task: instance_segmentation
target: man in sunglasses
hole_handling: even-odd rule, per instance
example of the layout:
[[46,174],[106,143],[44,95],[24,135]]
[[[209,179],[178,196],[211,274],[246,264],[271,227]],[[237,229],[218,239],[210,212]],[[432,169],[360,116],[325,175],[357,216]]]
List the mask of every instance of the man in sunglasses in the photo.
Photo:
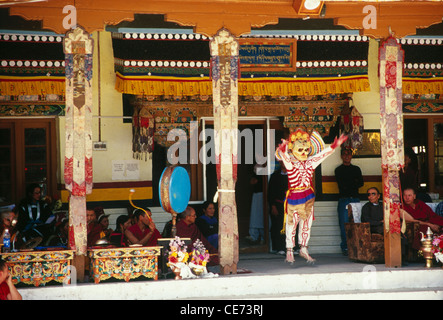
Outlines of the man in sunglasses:
[[380,197],[380,193],[376,187],[372,187],[367,190],[367,194],[369,202],[367,202],[362,208],[361,222],[370,222],[370,227],[371,233],[383,234],[383,218],[384,216],[382,203],[379,201]]

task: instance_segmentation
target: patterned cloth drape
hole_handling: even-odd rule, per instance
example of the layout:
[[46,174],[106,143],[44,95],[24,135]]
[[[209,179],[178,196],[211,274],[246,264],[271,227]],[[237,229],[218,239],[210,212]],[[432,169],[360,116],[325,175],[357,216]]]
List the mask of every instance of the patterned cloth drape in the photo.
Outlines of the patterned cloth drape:
[[403,117],[402,108],[402,81],[404,54],[400,44],[392,36],[382,43],[379,51],[380,97],[380,111],[381,117],[380,121],[383,188],[383,198],[384,206],[385,228],[387,232],[396,233],[400,233],[400,215],[401,193],[399,171],[404,165]]
[[[362,146],[363,140],[363,136],[364,124],[363,117],[358,111],[354,105],[350,109],[348,108],[344,109],[344,113],[342,113],[341,117],[341,121],[340,125],[342,133],[348,135],[348,139],[342,146],[342,148],[349,148],[355,150]],[[346,109],[348,110],[346,113]]]
[[213,104],[215,140],[216,169],[217,173],[219,202],[219,242],[220,264],[224,273],[236,273],[239,259],[237,211],[235,199],[235,185],[237,178],[237,139],[238,117],[238,94],[239,48],[237,40],[225,29],[221,29],[210,43],[213,92]]
[[132,121],[133,128],[132,145],[133,157],[136,159],[142,159],[144,154],[145,162],[149,153],[150,159],[152,154],[154,146],[154,131],[155,126],[154,117],[150,113],[147,107],[142,107],[140,108],[134,108],[133,120]]
[[84,29],[78,27],[67,32],[64,41],[64,50],[66,61],[66,99],[65,160],[64,177],[66,189],[70,191],[69,210],[69,244],[71,249],[76,250],[76,255],[87,255],[86,199],[86,194],[92,193],[92,175],[93,171],[92,162],[92,82],[93,40]]

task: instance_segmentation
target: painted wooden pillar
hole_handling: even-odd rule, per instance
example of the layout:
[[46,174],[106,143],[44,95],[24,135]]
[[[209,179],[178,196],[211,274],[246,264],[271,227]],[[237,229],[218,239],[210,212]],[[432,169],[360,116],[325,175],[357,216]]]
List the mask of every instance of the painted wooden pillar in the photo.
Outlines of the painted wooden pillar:
[[86,195],[92,193],[92,75],[93,41],[90,35],[80,26],[67,32],[64,41],[64,45],[66,76],[66,95],[65,160],[64,177],[66,189],[70,192],[69,203],[69,247],[75,251],[76,257],[81,257],[80,262],[76,263],[78,279],[82,278],[82,271],[78,267],[84,265],[84,258],[87,254]]
[[221,29],[213,38],[210,43],[212,83],[213,89],[213,106],[215,141],[216,166],[218,186],[219,230],[219,246],[221,274],[237,273],[237,265],[239,258],[238,230],[237,211],[235,199],[235,186],[237,178],[237,141],[238,119],[238,91],[239,45],[235,37],[227,29]]
[[404,165],[404,144],[403,125],[402,102],[402,80],[404,56],[404,52],[395,38],[391,36],[382,43],[379,52],[380,99],[380,114],[382,170],[383,188],[385,254],[385,265],[388,267],[397,267],[401,266],[401,230],[400,217],[401,193],[399,171]]

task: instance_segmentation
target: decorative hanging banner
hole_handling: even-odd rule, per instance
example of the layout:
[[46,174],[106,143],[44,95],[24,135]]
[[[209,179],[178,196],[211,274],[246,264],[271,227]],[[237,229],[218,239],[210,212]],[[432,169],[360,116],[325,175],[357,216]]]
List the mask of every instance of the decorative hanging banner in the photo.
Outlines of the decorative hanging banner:
[[345,108],[344,109],[341,115],[341,121],[340,125],[342,133],[348,135],[348,140],[343,143],[342,148],[349,148],[353,150],[354,153],[356,149],[362,146],[363,142],[363,134],[364,126],[363,117],[358,111],[355,106]]
[[66,75],[66,97],[65,160],[64,177],[66,189],[70,191],[69,210],[69,240],[71,249],[76,250],[76,255],[87,255],[87,249],[86,198],[86,194],[92,193],[92,175],[93,171],[92,162],[92,72],[93,50],[93,41],[89,34],[81,27],[68,31],[65,36],[64,44]]
[[383,187],[383,195],[385,226],[386,232],[396,233],[400,233],[399,212],[401,202],[399,170],[404,166],[403,116],[402,109],[402,78],[403,70],[404,52],[395,38],[391,36],[386,41],[382,43],[379,51],[380,75],[380,121],[381,143]]
[[144,154],[145,161],[147,160],[147,156],[151,157],[154,147],[154,131],[155,123],[154,118],[149,111],[147,107],[142,107],[139,109],[134,107],[133,121],[132,119],[133,129],[133,138],[132,143],[133,158],[138,159],[142,159]]
[[239,240],[236,204],[235,199],[235,186],[237,178],[237,139],[238,117],[238,84],[239,62],[239,46],[237,40],[225,29],[221,29],[210,42],[213,97],[213,105],[215,140],[216,167],[218,184],[219,210],[219,242],[220,262],[222,273],[237,273],[237,264],[239,260]]
[[[289,34],[279,38],[254,34],[239,37],[239,61],[241,69],[241,76],[238,80],[238,94],[243,97],[254,96],[278,97],[283,96],[302,96],[340,94],[370,90],[368,74],[368,60],[369,38],[364,36],[296,35]],[[114,33],[112,37],[116,77],[115,87],[118,92],[146,96],[185,97],[212,96],[212,81],[210,77],[210,52],[207,38],[197,34],[151,34],[148,38],[145,33]]]

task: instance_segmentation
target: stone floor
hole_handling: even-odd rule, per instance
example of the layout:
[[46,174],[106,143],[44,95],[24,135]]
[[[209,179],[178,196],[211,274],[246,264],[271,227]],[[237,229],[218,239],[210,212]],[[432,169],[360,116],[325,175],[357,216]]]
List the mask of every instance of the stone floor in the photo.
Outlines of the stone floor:
[[[436,266],[427,270],[422,262],[399,268],[388,268],[383,264],[372,265],[353,262],[340,254],[318,254],[313,256],[317,261],[313,264],[307,264],[303,258],[296,256],[294,264],[285,263],[283,256],[269,253],[240,254],[237,274],[219,276],[210,278],[177,280],[167,279],[123,282],[91,283],[83,283],[65,286],[59,285],[37,288],[24,288],[18,289],[24,299],[33,300],[37,299],[54,300],[134,300],[209,299],[213,300],[240,299],[398,299],[443,299],[443,268]],[[216,273],[217,269],[211,268]]]

